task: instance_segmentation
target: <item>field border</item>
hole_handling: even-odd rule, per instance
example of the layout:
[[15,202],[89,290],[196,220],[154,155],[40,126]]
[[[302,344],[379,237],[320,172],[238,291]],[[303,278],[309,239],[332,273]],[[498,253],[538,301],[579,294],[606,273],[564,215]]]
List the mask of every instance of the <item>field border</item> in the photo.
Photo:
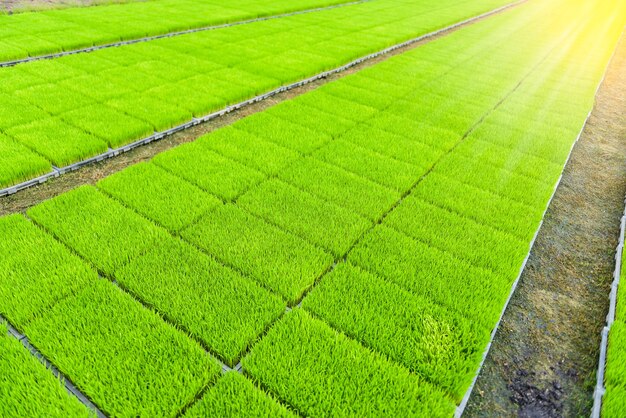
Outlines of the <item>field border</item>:
[[463,414],[488,355],[507,308],[515,292],[517,286],[526,267],[529,258],[532,252],[535,242],[543,224],[545,216],[560,184],[562,180],[564,171],[571,158],[572,153],[584,130],[595,107],[595,99],[601,86],[604,83],[607,72],[615,56],[616,48],[615,48],[605,67],[602,77],[596,87],[594,94],[594,103],[587,115],[576,138],[573,142],[559,176],[554,186],[554,188],[542,215],[541,220],[537,228],[529,245],[529,250],[520,268],[519,273],[512,286],[499,318],[491,334],[491,337],[483,353],[483,357],[475,375],[461,402],[458,406],[455,412],[455,418],[460,418]]
[[264,21],[311,13],[360,4],[375,1],[373,0],[357,0],[348,2],[308,9],[300,10],[278,14],[219,24],[206,26],[154,35],[121,41],[92,46],[54,53],[41,55],[8,61],[0,62],[0,68],[7,67],[11,67],[19,64],[42,60],[58,58],[65,56],[91,52],[99,50],[145,42],[199,32],[221,29],[236,26]]
[[9,320],[0,314],[0,323],[4,323],[8,330],[8,334],[9,338],[13,338],[19,341],[24,348],[28,350],[30,354],[36,358],[41,364],[53,374],[55,378],[60,379],[67,392],[75,397],[99,418],[106,418],[107,416],[84,394],[72,383],[70,379],[66,376],[46,357],[36,348],[31,344],[26,336],[18,331],[9,321]]
[[214,112],[200,118],[196,118],[167,130],[155,133],[147,137],[97,155],[61,168],[53,166],[53,171],[34,178],[0,190],[0,197],[11,195],[25,189],[42,183],[50,179],[81,168],[86,165],[98,162],[172,135],[178,132],[223,116],[227,114],[276,95],[344,71],[352,67],[367,61],[389,53],[393,51],[430,38],[446,33],[460,27],[520,5],[529,0],[518,0],[442,28],[391,46],[356,59],[336,68],[322,72],[308,78],[282,86],[265,93],[226,107],[221,110]]
[[615,267],[611,289],[609,295],[609,310],[606,319],[606,323],[601,332],[601,341],[598,367],[596,376],[597,380],[593,396],[593,405],[591,415],[592,418],[600,418],[603,397],[606,391],[604,384],[604,376],[606,364],[608,344],[608,336],[611,326],[615,320],[615,316],[618,290],[620,281],[622,262],[622,256],[625,243],[626,217],[626,199],[624,200],[625,206],[624,211],[620,223],[620,233],[615,256]]

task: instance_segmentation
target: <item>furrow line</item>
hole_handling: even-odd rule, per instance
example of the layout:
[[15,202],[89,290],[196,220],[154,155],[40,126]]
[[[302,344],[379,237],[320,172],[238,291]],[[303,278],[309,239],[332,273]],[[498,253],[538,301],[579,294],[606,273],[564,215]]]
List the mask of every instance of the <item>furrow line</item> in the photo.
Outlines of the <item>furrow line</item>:
[[268,92],[227,107],[223,109],[179,125],[165,131],[158,132],[150,136],[131,143],[105,152],[95,156],[64,167],[55,168],[50,172],[35,178],[0,190],[0,197],[10,195],[22,190],[42,183],[50,179],[100,161],[111,158],[136,148],[164,138],[186,129],[215,119],[250,105],[264,100],[276,95],[344,71],[364,62],[392,52],[403,47],[456,30],[461,27],[468,25],[474,22],[501,12],[524,3],[529,0],[519,0],[454,24],[372,53],[356,59],[346,64],[310,77],[275,89]]

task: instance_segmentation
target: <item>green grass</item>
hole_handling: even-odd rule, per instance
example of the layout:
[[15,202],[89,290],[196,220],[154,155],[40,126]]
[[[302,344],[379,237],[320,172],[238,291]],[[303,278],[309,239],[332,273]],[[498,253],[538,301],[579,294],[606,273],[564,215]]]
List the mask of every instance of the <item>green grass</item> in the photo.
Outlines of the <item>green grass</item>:
[[46,173],[52,171],[52,167],[49,161],[26,147],[10,138],[0,134],[0,188],[6,187],[23,180],[27,180]]
[[191,340],[183,333],[163,322],[159,316],[143,307],[112,284],[104,280],[99,280],[76,296],[63,300],[40,318],[28,324],[25,330],[31,342],[107,414],[118,416],[172,416],[193,399],[196,393],[220,372],[220,366],[206,354],[198,344]]
[[59,300],[76,292],[97,278],[97,274],[61,244],[22,216],[18,214],[0,218],[0,251],[1,255],[0,264],[0,313],[21,329],[30,321],[39,316]]
[[123,265],[168,237],[167,233],[136,213],[101,193],[91,186],[83,186],[33,207],[27,211],[29,217],[99,269],[109,275]]
[[274,224],[330,251],[336,257],[346,252],[349,248],[370,225],[369,221],[347,210],[328,202],[319,199],[278,180],[271,180],[255,188],[241,197],[236,203],[242,207]]
[[222,204],[220,200],[191,184],[151,163],[140,163],[123,170],[98,182],[97,187],[122,202],[129,207],[173,232],[178,231],[198,220],[202,215],[216,206]]
[[240,354],[262,333],[264,329],[284,312],[285,304],[278,298],[232,270],[225,267],[188,244],[176,239],[171,239],[135,259],[115,273],[115,277],[121,285],[128,289],[176,323],[181,325],[204,343],[230,366],[234,366]]
[[312,286],[315,280],[323,274],[333,261],[333,257],[319,248],[260,219],[232,205],[225,205],[212,211],[196,224],[191,226],[182,232],[183,237],[229,264],[248,274],[264,286],[283,297],[290,304],[297,302],[305,291]]
[[279,176],[281,180],[294,185],[300,189],[327,201],[339,205],[373,221],[377,219],[399,199],[400,195],[382,186],[335,166],[310,158],[305,158],[298,161],[282,172]]
[[90,413],[85,406],[67,392],[61,381],[57,378],[15,339],[8,336],[6,326],[0,322],[0,373],[0,415],[7,417],[13,416],[20,417],[89,417]]
[[413,295],[398,287],[347,263],[340,263],[304,300],[302,306],[333,326],[410,369],[429,381],[448,391],[458,404],[475,374],[475,366],[480,360],[484,346],[489,339],[489,329],[478,329],[470,320]]
[[243,361],[244,371],[307,416],[432,416],[450,416],[454,409],[452,401],[439,390],[402,368],[334,330],[323,322],[313,318],[301,309],[296,309],[285,316],[251,352]]
[[282,418],[295,417],[296,415],[279,403],[240,374],[235,372],[228,372],[216,382],[192,408],[187,411],[184,417],[190,418],[213,417],[278,417]]
[[240,195],[263,180],[265,176],[260,172],[208,150],[202,144],[192,143],[183,145],[164,153],[157,155],[153,160],[154,164],[194,184],[200,188],[226,201],[234,200]]

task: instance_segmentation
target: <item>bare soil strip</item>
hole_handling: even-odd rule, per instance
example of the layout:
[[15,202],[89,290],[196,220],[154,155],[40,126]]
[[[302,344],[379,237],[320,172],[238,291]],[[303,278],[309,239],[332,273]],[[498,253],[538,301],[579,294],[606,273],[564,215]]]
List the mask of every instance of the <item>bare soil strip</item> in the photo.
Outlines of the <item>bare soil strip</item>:
[[623,35],[597,95],[593,111],[564,171],[562,180],[551,203],[516,291],[506,312],[466,410],[465,416],[510,416],[533,417],[587,416],[591,411],[601,334],[609,304],[608,296],[615,262],[614,258],[626,190],[626,77],[626,35]]
[[425,36],[422,40],[414,42],[386,53],[359,63],[339,72],[275,95],[271,97],[236,110],[219,117],[142,146],[103,161],[84,166],[79,169],[48,180],[43,183],[0,198],[0,216],[20,212],[24,212],[29,208],[43,201],[85,184],[94,184],[99,180],[138,162],[149,160],[156,155],[183,143],[190,142],[209,132],[231,124],[244,117],[300,95],[317,88],[322,85],[353,73],[370,66],[454,32],[467,26],[504,12],[526,2],[522,0],[502,7],[478,17],[442,30],[431,36]]

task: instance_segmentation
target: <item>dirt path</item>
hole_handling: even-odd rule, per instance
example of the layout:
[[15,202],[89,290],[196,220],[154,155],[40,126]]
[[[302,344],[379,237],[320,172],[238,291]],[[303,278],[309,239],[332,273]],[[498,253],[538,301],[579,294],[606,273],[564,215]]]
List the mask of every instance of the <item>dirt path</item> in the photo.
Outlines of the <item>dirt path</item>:
[[614,255],[619,233],[619,223],[626,191],[626,73],[626,35],[621,40],[596,99],[594,110],[564,172],[562,181],[549,208],[525,270],[509,306],[469,403],[465,416],[510,416],[533,417],[590,416],[601,332],[608,309],[608,298],[614,265]]

